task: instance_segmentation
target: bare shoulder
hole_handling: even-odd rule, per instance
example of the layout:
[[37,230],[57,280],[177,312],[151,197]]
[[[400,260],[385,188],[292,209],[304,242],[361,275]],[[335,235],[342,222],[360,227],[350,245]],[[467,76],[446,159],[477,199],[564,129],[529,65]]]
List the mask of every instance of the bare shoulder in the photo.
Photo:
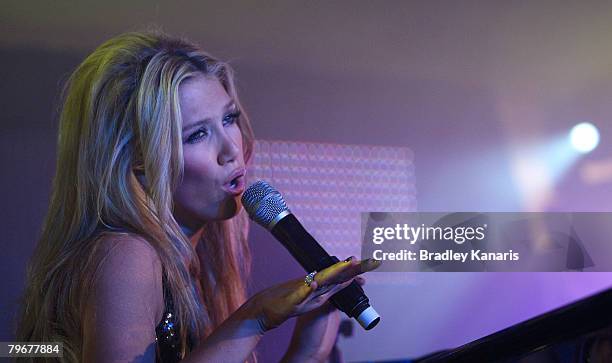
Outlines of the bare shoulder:
[[105,235],[98,240],[96,252],[100,261],[101,272],[126,272],[126,270],[132,270],[139,275],[149,275],[153,274],[158,275],[161,283],[161,262],[158,253],[151,244],[143,237],[137,234],[125,233],[114,233]]
[[115,296],[120,295],[129,295],[124,298],[133,297],[138,294],[146,294],[146,296],[138,296],[147,299],[138,301],[145,302],[150,306],[159,305],[159,316],[161,316],[161,307],[163,303],[162,270],[161,262],[157,250],[141,235],[125,233],[106,234],[98,240],[96,251],[98,261],[98,268],[94,275],[94,280],[91,282],[98,298],[104,297],[105,292]]
[[[107,292],[115,294],[125,293],[131,296],[137,293],[150,293],[154,301],[146,301],[150,306],[163,303],[162,280],[162,268],[159,256],[154,247],[143,237],[135,234],[121,233],[105,235],[97,241],[96,256],[98,269],[94,274],[94,279],[92,283],[99,294]],[[138,288],[133,290],[133,286]]]
[[90,290],[84,311],[83,323],[84,333],[83,341],[84,349],[83,353],[86,360],[97,361],[96,357],[104,356],[131,360],[152,354],[151,349],[155,342],[155,328],[163,312],[162,268],[159,256],[154,247],[143,237],[133,234],[109,234],[102,237],[96,242],[95,257],[98,266],[89,285]]

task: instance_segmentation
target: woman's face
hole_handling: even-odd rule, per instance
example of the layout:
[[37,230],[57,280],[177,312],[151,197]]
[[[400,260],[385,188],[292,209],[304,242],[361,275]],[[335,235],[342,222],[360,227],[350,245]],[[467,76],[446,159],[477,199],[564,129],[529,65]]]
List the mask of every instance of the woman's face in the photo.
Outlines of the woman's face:
[[237,123],[240,111],[217,79],[211,76],[200,75],[184,80],[179,87],[179,95],[182,120],[182,132],[184,171],[184,176],[174,195],[174,216],[181,225],[195,231],[206,221],[227,219],[236,215],[240,208],[239,198],[245,188],[245,171],[242,140],[242,135]]

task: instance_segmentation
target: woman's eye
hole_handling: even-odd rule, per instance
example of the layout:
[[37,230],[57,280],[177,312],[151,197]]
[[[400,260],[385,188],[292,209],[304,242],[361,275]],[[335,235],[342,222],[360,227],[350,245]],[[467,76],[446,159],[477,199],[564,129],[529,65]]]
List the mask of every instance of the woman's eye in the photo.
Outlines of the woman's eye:
[[240,111],[235,111],[237,112],[234,112],[225,116],[223,120],[223,125],[226,126],[234,124],[236,122],[240,115]]
[[194,143],[206,137],[208,134],[207,130],[203,129],[199,129],[199,130],[189,136],[186,141],[188,143]]

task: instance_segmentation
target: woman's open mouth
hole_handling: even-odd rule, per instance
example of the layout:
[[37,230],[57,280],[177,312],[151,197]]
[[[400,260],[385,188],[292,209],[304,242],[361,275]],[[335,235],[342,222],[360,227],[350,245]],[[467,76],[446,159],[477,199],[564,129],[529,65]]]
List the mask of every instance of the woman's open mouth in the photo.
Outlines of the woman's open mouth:
[[232,173],[229,180],[223,185],[223,189],[230,194],[234,195],[238,195],[243,193],[245,188],[245,172],[243,168],[241,168]]

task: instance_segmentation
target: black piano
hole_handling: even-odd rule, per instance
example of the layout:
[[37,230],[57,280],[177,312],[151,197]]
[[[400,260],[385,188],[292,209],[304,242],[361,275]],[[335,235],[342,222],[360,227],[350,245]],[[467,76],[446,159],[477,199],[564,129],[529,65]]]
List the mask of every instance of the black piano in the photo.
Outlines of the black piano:
[[517,324],[454,349],[433,353],[421,358],[391,361],[385,361],[385,363],[485,363],[489,362],[500,363],[588,363],[612,362],[612,288]]

